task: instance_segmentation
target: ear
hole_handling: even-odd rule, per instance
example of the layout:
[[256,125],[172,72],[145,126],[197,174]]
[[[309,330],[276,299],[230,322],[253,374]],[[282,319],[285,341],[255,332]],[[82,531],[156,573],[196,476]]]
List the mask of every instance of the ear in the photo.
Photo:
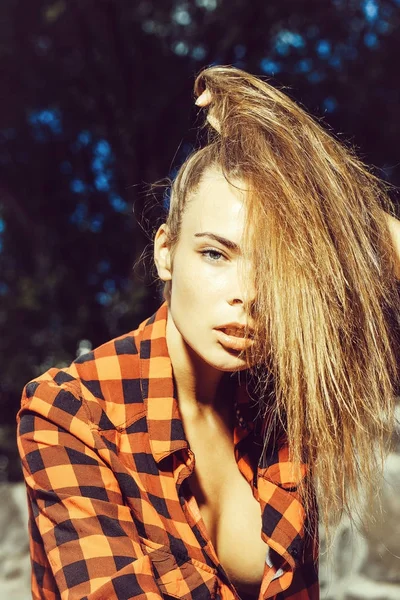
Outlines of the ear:
[[154,239],[154,259],[159,277],[163,281],[168,281],[172,279],[172,274],[171,257],[168,232],[168,227],[164,222],[158,229]]

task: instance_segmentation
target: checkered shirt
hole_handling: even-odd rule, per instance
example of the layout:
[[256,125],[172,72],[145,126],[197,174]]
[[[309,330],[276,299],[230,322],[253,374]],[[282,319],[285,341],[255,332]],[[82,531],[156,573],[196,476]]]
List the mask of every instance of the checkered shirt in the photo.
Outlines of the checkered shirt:
[[[117,338],[80,357],[65,369],[52,368],[25,386],[18,418],[18,443],[28,495],[30,546],[32,566],[32,597],[36,600],[160,600],[165,597],[192,600],[238,600],[240,596],[221,564],[186,480],[193,470],[195,457],[186,439],[177,401],[171,364],[166,343],[167,306],[165,302],[155,314],[132,332]],[[306,517],[291,475],[287,446],[283,443],[265,453],[260,452],[261,439],[248,388],[237,375],[232,404],[236,414],[233,441],[237,465],[259,503],[262,516],[261,536],[268,548],[258,600],[318,600],[317,539],[309,537]]]

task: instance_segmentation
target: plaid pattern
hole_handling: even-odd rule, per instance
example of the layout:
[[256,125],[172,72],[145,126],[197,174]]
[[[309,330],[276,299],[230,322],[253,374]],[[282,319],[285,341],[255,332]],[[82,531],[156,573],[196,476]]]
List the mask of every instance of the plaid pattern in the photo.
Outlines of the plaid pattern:
[[[172,369],[165,339],[167,308],[165,302],[156,313],[135,331],[111,341],[82,356],[65,369],[51,369],[25,386],[18,418],[18,441],[28,496],[33,599],[112,600],[178,598],[189,600],[237,600],[239,596],[220,563],[204,525],[195,499],[185,481],[194,468],[194,457],[186,439],[175,393]],[[291,479],[286,446],[273,449],[261,460],[258,423],[243,374],[235,374],[233,408],[237,412],[234,433],[235,455],[238,467],[252,488],[262,510],[262,538],[269,545],[259,599],[314,600],[319,598],[315,539],[313,545],[307,535],[304,512],[296,493],[296,484]]]

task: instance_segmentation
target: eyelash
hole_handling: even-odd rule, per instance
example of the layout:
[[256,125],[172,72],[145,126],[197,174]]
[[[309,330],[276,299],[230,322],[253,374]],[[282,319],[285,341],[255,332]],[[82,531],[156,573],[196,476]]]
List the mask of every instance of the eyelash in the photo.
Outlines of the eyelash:
[[[226,258],[223,254],[223,253],[218,250],[213,248],[209,248],[209,249],[202,250],[200,253],[207,258],[208,261],[216,263],[216,262],[220,262],[220,259],[224,259]],[[216,254],[220,255],[218,259],[212,258],[209,257],[210,253]]]

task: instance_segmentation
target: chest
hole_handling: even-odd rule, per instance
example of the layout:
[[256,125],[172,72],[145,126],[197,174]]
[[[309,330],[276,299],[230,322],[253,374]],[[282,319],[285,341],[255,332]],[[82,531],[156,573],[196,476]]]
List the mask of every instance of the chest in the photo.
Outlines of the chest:
[[264,570],[267,547],[261,537],[261,511],[259,503],[254,497],[250,486],[240,471],[235,459],[232,438],[230,432],[223,428],[218,431],[208,427],[203,428],[185,427],[189,442],[195,456],[195,468],[188,480],[191,492],[195,497],[205,526],[221,564],[243,599],[247,595],[257,598]]

